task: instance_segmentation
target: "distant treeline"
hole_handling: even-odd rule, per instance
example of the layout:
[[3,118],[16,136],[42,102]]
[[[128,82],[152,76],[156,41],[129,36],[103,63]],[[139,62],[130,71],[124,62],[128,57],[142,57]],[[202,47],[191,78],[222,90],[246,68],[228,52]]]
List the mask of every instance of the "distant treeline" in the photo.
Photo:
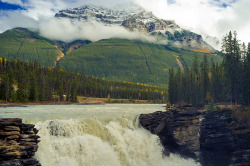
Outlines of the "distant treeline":
[[250,105],[250,43],[247,48],[245,44],[240,44],[235,31],[233,34],[230,31],[229,34],[224,37],[222,46],[223,62],[220,64],[215,64],[212,59],[208,60],[206,55],[204,55],[203,59],[200,63],[196,55],[194,59],[193,64],[190,68],[179,69],[176,72],[172,69],[169,70],[169,88],[168,90],[170,103],[183,103],[196,105],[203,104],[213,101],[218,102],[229,102],[237,104]]
[[144,84],[123,82],[108,81],[104,79],[64,70],[59,68],[44,67],[35,62],[26,62],[17,60],[9,61],[3,58],[0,58],[0,100],[13,102],[46,101],[52,101],[56,100],[63,101],[65,100],[75,102],[77,101],[77,96],[97,97],[104,98],[129,99],[152,100],[159,100],[166,99],[166,93],[164,90],[154,86]]

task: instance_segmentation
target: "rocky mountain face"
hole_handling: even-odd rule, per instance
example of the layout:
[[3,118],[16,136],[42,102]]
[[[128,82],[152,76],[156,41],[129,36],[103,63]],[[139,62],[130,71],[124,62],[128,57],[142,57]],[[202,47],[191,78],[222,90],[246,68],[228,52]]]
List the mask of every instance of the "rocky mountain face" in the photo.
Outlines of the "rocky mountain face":
[[0,118],[0,166],[41,166],[39,162],[35,159],[33,157],[38,148],[38,144],[39,140],[38,141],[39,136],[37,135],[36,135],[38,131],[34,126],[33,124],[24,124],[22,123],[22,119],[16,118]]
[[156,37],[157,40],[163,43],[173,44],[177,47],[188,49],[193,49],[198,51],[209,52],[214,52],[215,50],[203,40],[202,36],[185,29],[181,28],[172,20],[166,20],[158,18],[151,13],[142,8],[138,6],[121,7],[117,7],[112,9],[101,7],[94,6],[90,5],[86,5],[78,8],[63,10],[56,14],[55,17],[60,18],[69,18],[73,21],[90,22],[94,23],[95,22],[103,23],[107,26],[121,26],[131,31],[135,31],[147,34]]
[[245,166],[250,165],[250,126],[237,121],[232,116],[233,111],[228,109],[224,109],[220,111],[207,112],[191,107],[173,107],[164,112],[157,112],[150,114],[144,114],[140,115],[139,119],[141,126],[148,130],[152,133],[158,135],[165,149],[165,155],[170,152],[179,154],[185,157],[190,157],[195,159],[204,166],[239,166],[237,165]]

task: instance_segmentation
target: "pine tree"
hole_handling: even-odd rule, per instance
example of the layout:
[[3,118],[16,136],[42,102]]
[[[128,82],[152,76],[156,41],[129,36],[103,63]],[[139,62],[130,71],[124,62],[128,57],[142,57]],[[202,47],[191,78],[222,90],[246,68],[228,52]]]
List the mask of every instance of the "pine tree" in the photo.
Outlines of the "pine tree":
[[177,102],[181,102],[183,100],[182,93],[183,95],[182,80],[182,75],[181,68],[179,67],[176,74],[175,75],[174,80],[175,78],[175,90],[176,100]]
[[71,85],[70,97],[70,101],[73,102],[77,102],[77,86],[75,82],[73,82],[71,83],[72,87]]
[[30,80],[30,91],[29,100],[34,101],[38,101],[39,97],[39,95],[37,81],[35,74],[36,73],[32,73]]
[[185,69],[184,67],[184,72],[182,82],[183,80],[182,86],[183,84],[184,101],[188,103],[189,105],[191,102],[192,95],[191,93],[192,89],[192,85],[191,74],[190,70],[187,66]]
[[174,87],[175,86],[174,83],[175,85],[174,78],[174,71],[172,67],[170,70],[169,68],[169,82],[168,86],[169,84],[168,89],[168,94],[169,102],[172,104],[176,103],[175,102],[175,92],[176,94]]
[[210,82],[208,74],[209,74],[209,66],[206,54],[204,54],[202,63],[201,64],[201,73],[200,77],[201,81],[201,96],[203,101],[205,101],[206,97],[207,96],[209,92],[209,88]]
[[14,102],[15,100],[16,102],[16,95],[14,87],[15,85],[15,79],[13,70],[11,65],[9,63],[8,71],[9,85],[9,89],[10,101]]
[[4,97],[6,102],[9,101],[10,97],[10,85],[11,87],[10,83],[9,78],[6,74],[4,78],[3,77],[4,91],[5,92]]
[[234,32],[233,43],[233,48],[234,58],[233,65],[234,63],[233,69],[234,69],[232,74],[233,74],[232,78],[232,82],[233,90],[232,88],[233,94],[233,98],[235,103],[238,104],[240,101],[240,90],[241,82],[241,78],[240,74],[242,73],[241,60],[241,55],[240,46],[239,42],[237,38],[237,34],[238,33]]
[[231,102],[235,102],[236,104],[239,102],[240,84],[241,63],[241,54],[239,41],[237,39],[237,34],[238,33],[234,32],[233,36],[230,30],[229,35],[228,35],[224,38],[223,43],[223,53],[225,57],[223,63],[227,80],[227,87],[230,91],[231,95],[230,93]]
[[244,73],[243,86],[243,90],[244,104],[249,105],[250,105],[250,43],[248,43],[248,46],[245,60],[244,61]]
[[60,101],[64,101],[64,95],[63,97],[64,93],[63,87],[62,83],[60,83],[59,88],[59,93]]
[[200,79],[199,64],[198,55],[195,53],[193,62],[192,67],[191,74],[190,78],[191,76],[192,81],[191,85],[192,91],[191,93],[193,94],[191,103],[194,105],[198,105],[200,100]]
[[28,102],[29,98],[29,90],[28,86],[29,82],[29,78],[27,74],[25,73],[24,66],[20,66],[17,82],[18,82],[18,86],[17,95],[18,100],[22,102]]
[[244,42],[243,41],[241,52],[242,60],[243,58],[244,62],[247,56],[247,48]]
[[47,101],[47,93],[46,88],[47,90],[46,82],[46,78],[47,80],[45,73],[41,71],[40,72],[38,78],[38,96],[40,101]]

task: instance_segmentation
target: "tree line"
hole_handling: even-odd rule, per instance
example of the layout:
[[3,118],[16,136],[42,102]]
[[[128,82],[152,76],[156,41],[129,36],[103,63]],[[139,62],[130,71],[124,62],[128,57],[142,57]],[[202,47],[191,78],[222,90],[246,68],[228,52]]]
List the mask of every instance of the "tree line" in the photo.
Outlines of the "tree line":
[[250,42],[247,47],[244,43],[240,45],[240,42],[237,38],[237,33],[229,32],[223,39],[222,50],[223,62],[220,64],[215,64],[212,58],[209,61],[205,53],[201,62],[198,61],[197,55],[195,55],[192,66],[183,69],[179,68],[176,72],[173,68],[169,69],[169,85],[168,92],[169,102],[172,104],[180,103],[196,105],[203,104],[213,101],[216,102],[230,102],[236,104],[250,105]]
[[27,62],[16,60],[9,61],[3,58],[0,58],[0,100],[12,102],[20,102],[53,101],[57,100],[60,101],[68,101],[77,102],[77,96],[95,97],[104,98],[149,100],[159,100],[166,99],[166,91],[158,87],[148,85],[144,85],[136,83],[131,83],[114,81],[110,81],[103,79],[85,75],[85,74],[71,72],[60,68],[46,67],[40,65],[36,62]]

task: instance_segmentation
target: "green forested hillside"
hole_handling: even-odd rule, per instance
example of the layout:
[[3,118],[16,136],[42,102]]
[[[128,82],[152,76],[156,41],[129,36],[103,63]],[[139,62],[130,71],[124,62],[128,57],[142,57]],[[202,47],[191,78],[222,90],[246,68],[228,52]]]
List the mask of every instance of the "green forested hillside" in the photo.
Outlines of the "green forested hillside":
[[[145,43],[137,41],[133,41],[120,39],[108,39],[89,44],[71,52],[65,57],[59,61],[58,66],[67,69],[74,71],[81,72],[110,80],[117,80],[122,81],[137,82],[154,85],[162,86],[162,87],[166,86],[168,78],[168,70],[170,67],[177,68],[180,66],[187,66],[192,64],[195,52],[191,51],[163,46],[149,43]],[[221,57],[217,55],[218,56],[208,54],[208,58],[213,57],[214,61],[217,62],[221,60]],[[198,52],[198,57],[202,58],[203,53]]]
[[1,34],[0,35],[0,57],[6,58],[9,60],[13,60],[15,59],[29,61],[37,61],[42,65],[49,66],[53,66],[55,63],[58,53],[58,51],[55,45],[50,41],[32,32],[25,29],[20,28],[16,28],[16,29],[9,30]]
[[[10,60],[15,60],[36,61],[40,64],[46,66],[55,66],[76,72],[80,72],[109,80],[120,81],[124,81],[166,87],[168,80],[168,69],[172,67],[176,69],[180,67],[190,66],[192,64],[194,55],[197,54],[200,60],[202,58],[204,53],[181,49],[173,47],[160,45],[138,41],[134,41],[122,39],[107,39],[92,43],[89,41],[74,41],[71,43],[66,43],[58,41],[52,41],[42,37],[36,33],[22,28],[16,28],[0,34],[0,57]],[[212,56],[215,62],[218,62],[222,60],[221,56],[209,54],[207,54],[209,60]]]

